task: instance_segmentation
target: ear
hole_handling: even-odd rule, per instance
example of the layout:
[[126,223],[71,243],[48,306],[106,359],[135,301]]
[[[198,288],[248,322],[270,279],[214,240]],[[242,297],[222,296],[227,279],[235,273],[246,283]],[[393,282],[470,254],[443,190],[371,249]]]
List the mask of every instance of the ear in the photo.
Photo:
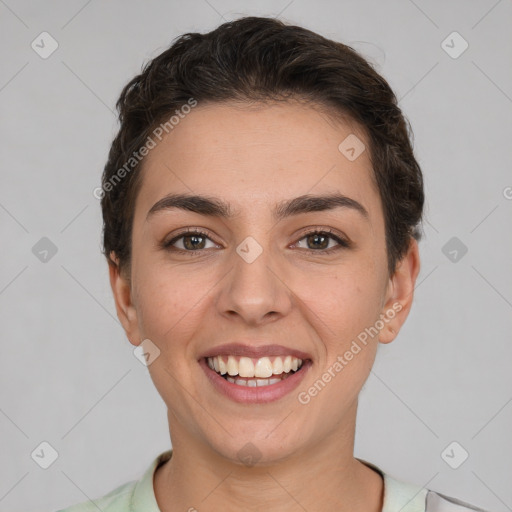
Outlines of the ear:
[[112,250],[110,255],[109,268],[109,274],[110,282],[114,297],[117,315],[122,325],[131,344],[138,346],[141,341],[139,334],[137,311],[132,301],[131,292],[131,285],[129,277],[123,274],[120,270],[119,261]]
[[411,308],[413,299],[415,283],[420,269],[420,262],[418,244],[414,238],[411,238],[408,250],[405,256],[398,262],[396,270],[389,280],[385,302],[381,314],[384,325],[379,334],[379,341],[382,343],[389,343],[394,340],[402,326],[405,322]]

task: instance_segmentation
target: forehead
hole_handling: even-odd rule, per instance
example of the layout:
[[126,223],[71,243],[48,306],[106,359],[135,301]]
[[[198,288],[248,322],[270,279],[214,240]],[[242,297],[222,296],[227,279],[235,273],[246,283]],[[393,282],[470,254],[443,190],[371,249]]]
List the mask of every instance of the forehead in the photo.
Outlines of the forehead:
[[302,195],[339,192],[363,204],[371,215],[379,215],[380,202],[373,178],[368,145],[364,135],[355,123],[334,120],[313,107],[293,102],[275,104],[257,104],[249,107],[243,104],[229,103],[198,105],[182,118],[144,159],[142,171],[142,184],[136,202],[136,219],[146,214],[156,202],[170,192],[202,194],[219,197],[232,204],[236,211],[249,214],[258,205],[264,206]]

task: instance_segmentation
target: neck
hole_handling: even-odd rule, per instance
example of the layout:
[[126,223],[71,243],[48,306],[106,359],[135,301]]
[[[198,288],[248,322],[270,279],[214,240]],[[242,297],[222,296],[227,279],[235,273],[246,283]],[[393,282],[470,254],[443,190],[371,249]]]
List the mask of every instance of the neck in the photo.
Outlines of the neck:
[[161,512],[170,512],[188,510],[212,511],[223,510],[228,512],[241,510],[254,511],[264,510],[284,512],[303,510],[337,510],[341,512],[381,512],[383,499],[383,481],[379,474],[353,457],[355,422],[355,410],[352,424],[345,426],[342,432],[338,429],[307,450],[274,464],[248,467],[232,462],[201,443],[169,418],[173,440],[173,454],[170,460],[156,471],[154,479],[155,495]]

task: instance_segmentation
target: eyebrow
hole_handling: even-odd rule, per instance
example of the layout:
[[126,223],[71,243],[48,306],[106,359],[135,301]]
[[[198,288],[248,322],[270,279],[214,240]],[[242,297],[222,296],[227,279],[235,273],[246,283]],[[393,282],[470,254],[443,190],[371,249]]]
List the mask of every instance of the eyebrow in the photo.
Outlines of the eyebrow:
[[[333,210],[337,208],[347,208],[358,212],[364,219],[369,220],[368,212],[361,203],[344,195],[336,193],[327,195],[305,195],[280,202],[272,211],[273,218],[278,221],[288,217],[305,213]],[[218,198],[200,195],[180,194],[169,194],[158,201],[152,206],[147,215],[146,220],[148,220],[157,212],[169,210],[174,208],[197,213],[201,215],[228,219],[236,217],[239,213],[232,208],[230,204]]]

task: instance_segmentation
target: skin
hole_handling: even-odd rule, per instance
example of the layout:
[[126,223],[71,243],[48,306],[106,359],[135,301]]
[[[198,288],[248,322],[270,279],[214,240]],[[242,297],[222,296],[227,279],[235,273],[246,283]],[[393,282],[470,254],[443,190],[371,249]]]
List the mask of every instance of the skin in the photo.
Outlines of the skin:
[[[198,105],[146,156],[142,186],[136,201],[132,238],[132,261],[129,279],[111,264],[110,279],[119,318],[133,346],[148,338],[159,348],[161,354],[148,368],[154,384],[167,405],[173,458],[156,471],[153,489],[162,512],[195,509],[202,511],[235,510],[303,511],[328,510],[378,512],[382,509],[383,483],[379,474],[353,457],[358,395],[374,363],[378,343],[391,343],[408,317],[420,264],[417,243],[412,238],[409,249],[392,276],[388,275],[382,203],[372,178],[368,149],[351,162],[338,149],[338,145],[353,132],[369,147],[362,132],[343,121],[334,122],[314,107],[294,102],[249,107],[232,103]],[[212,347],[238,341],[258,345],[276,343],[309,353],[314,363],[298,389],[274,403],[246,405],[233,402],[213,388],[198,363],[199,356]],[[270,211],[279,202],[306,194],[317,195],[339,192],[361,203],[368,212],[367,219],[351,208],[304,213],[275,222]],[[156,202],[170,192],[201,194],[221,198],[239,212],[233,219],[222,219],[176,209],[158,212],[146,220],[147,213]],[[305,405],[297,400],[298,391],[307,391],[363,331],[391,309],[398,303],[402,308],[326,386]],[[186,255],[158,245],[175,237],[186,227],[200,228],[210,233],[200,249],[189,249]],[[328,252],[305,235],[319,229],[329,229],[350,239],[353,247]],[[237,254],[236,247],[249,235],[260,244],[263,253],[250,265]],[[239,460],[238,453],[249,441],[258,448],[260,460],[250,468]],[[183,237],[174,243],[175,248],[185,250]],[[329,248],[339,246],[335,240],[328,238]]]

